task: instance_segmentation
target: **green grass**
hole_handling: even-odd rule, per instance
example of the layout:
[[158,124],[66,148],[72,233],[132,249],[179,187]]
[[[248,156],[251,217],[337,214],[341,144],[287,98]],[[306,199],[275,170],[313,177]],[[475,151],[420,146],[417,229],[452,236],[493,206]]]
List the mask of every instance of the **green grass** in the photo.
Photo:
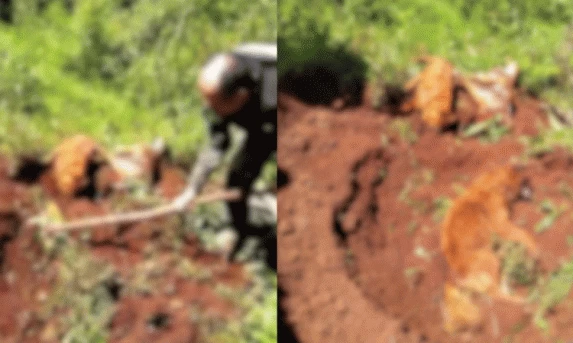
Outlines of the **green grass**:
[[548,311],[553,308],[566,298],[570,292],[573,281],[573,262],[570,261],[564,264],[545,279],[541,280],[540,284],[536,290],[531,294],[531,299],[535,300],[538,305],[533,318],[534,323],[542,330],[548,330],[549,326],[546,317]]
[[417,134],[413,129],[410,123],[405,119],[395,119],[390,125],[390,129],[398,134],[400,138],[406,142],[410,145],[417,143],[418,138]]
[[526,249],[522,244],[510,241],[500,241],[493,243],[499,245],[497,252],[501,257],[501,277],[509,282],[508,286],[512,287],[515,285],[528,286],[534,284],[538,276],[534,259],[528,257]]
[[[194,156],[206,138],[204,123],[200,114],[202,105],[195,84],[200,67],[212,53],[228,50],[245,41],[275,41],[277,34],[277,0],[240,1],[130,0],[14,0],[14,23],[0,22],[0,154],[45,155],[66,136],[79,133],[88,134],[109,149],[120,144],[150,142],[160,135],[172,149],[177,161],[186,164],[193,161]],[[89,254],[68,243],[64,237],[50,238],[40,236],[46,255],[38,264],[40,268],[54,258],[61,258],[62,262],[54,294],[50,294],[46,311],[50,315],[57,315],[52,311],[65,305],[70,311],[60,319],[62,326],[56,333],[69,342],[105,342],[114,304],[106,296],[103,284],[110,276],[110,269],[90,259]],[[266,276],[256,272],[252,282],[265,284],[250,293],[241,294],[243,316],[237,320],[241,333],[235,336],[237,342],[276,342],[276,275]],[[133,281],[126,289],[150,290],[152,276],[161,271],[153,269],[138,270],[141,278]],[[180,272],[189,278],[208,282],[211,278],[206,271],[191,264],[180,266]],[[276,178],[276,160],[271,158],[262,171],[260,188],[268,188]],[[39,3],[48,4],[40,11]]]
[[503,125],[503,120],[502,115],[497,115],[487,120],[470,125],[463,133],[464,137],[479,137],[482,142],[487,143],[494,143],[499,141],[505,134],[509,133],[509,129]]
[[436,198],[433,203],[433,218],[435,222],[442,220],[445,216],[449,208],[452,206],[453,202],[452,200],[445,196],[441,196],[437,198]]
[[366,77],[371,80],[382,80],[387,83],[402,83],[420,69],[412,62],[416,56],[428,53],[446,57],[463,71],[478,71],[504,64],[507,58],[515,59],[522,71],[521,81],[524,86],[552,100],[559,100],[558,106],[573,107],[572,75],[573,57],[573,3],[556,0],[541,3],[533,0],[519,1],[506,0],[494,1],[455,0],[439,1],[422,0],[385,2],[369,0],[349,0],[338,2],[315,0],[311,6],[296,0],[279,1],[279,42],[281,49],[280,70],[284,71],[309,60],[327,59],[323,52],[343,50],[350,54],[359,56],[367,64]]
[[573,152],[573,128],[568,127],[558,130],[546,129],[536,136],[525,138],[524,142],[527,148],[527,153],[531,156],[535,156],[550,152],[556,147],[562,147],[571,152]]
[[235,290],[224,287],[217,287],[218,294],[231,301],[241,309],[243,313],[242,319],[232,322],[227,322],[214,329],[209,329],[207,325],[201,326],[204,328],[203,333],[206,342],[214,343],[223,342],[237,343],[248,342],[269,343],[277,341],[277,316],[278,296],[276,291],[277,287],[277,280],[276,275],[263,275],[257,274],[253,279],[255,283],[246,291]]
[[54,312],[65,308],[69,310],[64,315],[59,317],[63,330],[60,334],[63,342],[79,342],[102,343],[106,341],[108,337],[107,327],[110,323],[114,313],[114,304],[104,283],[112,279],[114,271],[112,267],[103,262],[94,260],[77,246],[69,245],[60,250],[61,261],[58,272],[58,282],[45,307],[45,315],[50,318]]
[[[198,70],[211,53],[230,49],[244,40],[263,40],[272,41],[276,39],[276,17],[268,14],[276,11],[276,0],[223,2],[171,0],[158,3],[151,0],[128,1],[112,0],[74,1],[74,11],[69,13],[62,5],[63,1],[52,1],[42,13],[31,10],[17,12],[16,24],[0,24],[0,128],[0,150],[6,153],[31,152],[44,153],[65,136],[80,132],[89,134],[105,145],[125,144],[150,140],[160,135],[173,147],[176,158],[190,160],[206,136],[200,113],[201,103],[195,86]],[[18,7],[24,2],[33,9],[38,2],[34,0],[15,0]]]
[[540,203],[540,209],[544,216],[534,227],[534,231],[539,234],[544,232],[551,228],[555,221],[566,211],[567,207],[564,205],[557,206],[547,199],[546,199]]

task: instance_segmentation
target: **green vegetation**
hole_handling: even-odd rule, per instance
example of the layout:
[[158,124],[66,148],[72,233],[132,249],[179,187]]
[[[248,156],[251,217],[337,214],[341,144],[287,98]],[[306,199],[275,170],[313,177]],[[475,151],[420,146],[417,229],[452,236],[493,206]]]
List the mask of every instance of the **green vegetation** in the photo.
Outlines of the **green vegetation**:
[[64,136],[80,132],[90,134],[106,145],[125,144],[151,140],[157,136],[163,137],[174,149],[175,157],[187,160],[192,158],[204,136],[204,129],[200,114],[201,103],[195,87],[196,78],[200,66],[212,53],[229,49],[241,42],[249,40],[276,40],[276,24],[276,1],[272,0],[226,2],[170,0],[159,3],[152,0],[115,0],[65,1],[15,0],[14,23],[0,23],[0,150],[6,153],[23,151],[41,153],[52,147]]
[[[161,245],[153,244],[146,247],[144,251],[145,259],[132,267],[134,271],[122,279],[122,294],[126,296],[141,295],[153,295],[161,291],[161,282],[168,273],[174,272],[185,279],[211,286],[222,298],[231,301],[239,311],[239,315],[229,319],[214,317],[198,308],[195,321],[206,342],[254,342],[263,343],[277,341],[277,275],[267,270],[262,261],[253,261],[246,264],[248,287],[229,288],[213,278],[214,272],[211,268],[193,260],[186,256],[178,255],[177,240],[168,232],[178,228],[168,228],[156,242],[162,241],[163,236],[171,237],[171,241]],[[60,336],[66,342],[87,342],[96,343],[105,342],[109,335],[109,325],[117,308],[117,303],[111,298],[109,287],[117,278],[115,270],[110,263],[94,259],[89,250],[76,241],[71,240],[65,235],[50,237],[38,230],[36,238],[42,245],[44,255],[33,267],[43,271],[57,258],[58,272],[57,283],[52,291],[46,294],[46,300],[42,313],[42,318],[58,318],[57,326],[52,324],[45,328],[43,336],[55,339]],[[161,250],[163,254],[170,250],[173,254],[173,260],[160,259],[158,255]]]
[[400,138],[406,142],[411,145],[417,143],[418,137],[408,121],[405,119],[395,119],[391,124],[390,129],[398,134]]
[[[48,319],[57,311],[64,309],[69,309],[66,315],[59,317],[63,328],[62,342],[83,342],[102,343],[107,340],[107,328],[114,313],[113,301],[106,287],[106,283],[110,282],[114,276],[113,268],[107,264],[93,259],[77,246],[70,245],[61,250],[61,258],[62,262],[59,266],[59,276],[58,283],[53,293],[49,296],[45,314]],[[58,333],[54,329],[52,335],[56,336]],[[55,339],[55,336],[48,339]]]
[[499,240],[493,244],[499,245],[497,252],[501,257],[501,275],[504,280],[510,284],[508,286],[520,285],[525,286],[534,284],[537,278],[535,259],[528,257],[526,247],[516,242]]
[[563,147],[569,151],[573,151],[573,128],[567,128],[556,130],[546,130],[538,135],[533,137],[529,137],[523,140],[528,148],[527,151],[529,155],[535,156],[550,152],[556,147]]
[[435,222],[438,222],[444,218],[449,208],[452,206],[453,202],[451,199],[445,196],[441,196],[437,198],[436,198],[433,203],[433,210],[434,208],[433,218]]
[[312,5],[296,0],[279,1],[279,43],[281,47],[281,71],[286,70],[309,60],[324,59],[324,51],[344,51],[360,56],[368,66],[367,75],[370,80],[381,79],[388,83],[401,83],[416,72],[418,67],[413,63],[414,58],[422,54],[434,54],[448,58],[462,71],[478,71],[504,64],[507,58],[515,59],[522,71],[522,85],[539,93],[559,107],[567,106],[572,107],[573,59],[573,3],[560,0],[552,0],[542,3],[534,0],[516,1],[511,0],[487,1],[461,0],[433,1],[423,0],[386,2],[369,0],[350,0],[340,1],[316,0]]
[[[66,136],[81,133],[89,135],[108,148],[123,144],[150,142],[156,137],[162,137],[171,148],[177,161],[186,164],[192,161],[206,134],[200,113],[202,104],[196,89],[196,80],[199,69],[211,54],[231,49],[244,41],[275,41],[277,34],[277,0],[240,1],[128,0],[12,0],[13,7],[12,18],[0,20],[0,154],[44,155]],[[50,238],[40,234],[37,238],[41,241],[46,256],[36,263],[41,269],[55,259],[61,260],[56,287],[53,294],[47,294],[46,316],[58,316],[58,326],[46,331],[52,336],[62,337],[65,342],[104,342],[107,338],[108,325],[116,307],[104,287],[113,275],[110,266],[91,259],[90,254],[61,236]],[[236,342],[276,342],[276,276],[258,271],[251,275],[253,284],[263,284],[240,294],[243,317],[237,319],[241,333],[233,335]],[[148,261],[133,268],[137,276],[127,281],[125,291],[148,293],[154,291],[154,282],[166,269],[151,251]],[[212,283],[211,271],[185,259],[178,267],[178,272],[188,279]],[[276,178],[276,158],[266,162],[258,188],[270,188]],[[175,237],[184,227],[178,222],[173,229],[169,224],[158,243],[168,243],[175,254],[180,237]],[[38,219],[42,222],[59,220],[60,213],[48,205],[47,211]],[[195,217],[209,216],[208,206],[203,206]],[[214,225],[222,221],[211,216],[206,225]]]
[[546,279],[540,280],[540,284],[536,290],[531,295],[531,299],[537,302],[538,306],[533,319],[535,324],[541,329],[548,330],[548,324],[545,317],[548,311],[553,308],[566,298],[570,291],[573,284],[573,262],[569,261],[563,265]]
[[490,119],[480,122],[475,123],[469,126],[464,132],[464,137],[479,137],[482,142],[489,143],[494,143],[500,140],[503,136],[509,132],[509,129],[503,125],[503,116],[498,114]]
[[[244,311],[244,315],[241,321],[229,323],[216,330],[205,333],[208,342],[234,343],[251,342],[268,343],[277,342],[277,331],[276,327],[277,319],[278,296],[276,291],[277,287],[277,275],[263,279],[256,276],[254,285],[247,292],[238,292],[219,287],[219,293],[226,296]],[[253,299],[260,299],[256,306],[253,306]]]
[[534,229],[535,233],[542,233],[549,229],[557,219],[566,209],[566,205],[556,206],[551,201],[547,200],[542,201],[540,205],[540,209],[545,215],[536,225]]

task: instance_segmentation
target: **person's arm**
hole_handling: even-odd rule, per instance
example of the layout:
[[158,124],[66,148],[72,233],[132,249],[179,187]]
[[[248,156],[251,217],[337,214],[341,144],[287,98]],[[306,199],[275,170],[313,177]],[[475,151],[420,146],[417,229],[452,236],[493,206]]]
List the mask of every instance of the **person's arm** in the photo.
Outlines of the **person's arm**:
[[208,124],[210,140],[204,148],[200,152],[193,168],[191,172],[185,189],[182,194],[175,199],[176,206],[182,209],[188,206],[193,199],[202,189],[212,171],[220,164],[225,152],[228,148],[230,143],[227,122],[221,119],[209,110],[205,110],[203,113],[205,120]]

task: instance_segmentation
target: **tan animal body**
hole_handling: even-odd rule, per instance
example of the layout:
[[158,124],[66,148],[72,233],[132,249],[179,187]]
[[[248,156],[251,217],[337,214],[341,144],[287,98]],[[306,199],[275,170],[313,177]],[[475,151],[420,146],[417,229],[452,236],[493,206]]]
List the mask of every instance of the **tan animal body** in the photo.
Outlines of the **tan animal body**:
[[472,298],[472,294],[465,291],[459,288],[454,284],[446,282],[444,289],[444,299],[442,311],[443,315],[445,332],[453,333],[479,326],[482,321],[482,317],[479,306],[475,304]]
[[510,210],[512,203],[520,198],[529,199],[532,191],[516,166],[507,166],[481,174],[454,203],[447,213],[442,227],[441,248],[454,275],[455,283],[446,282],[444,298],[444,329],[450,333],[476,326],[481,320],[481,315],[477,306],[472,300],[472,294],[487,294],[493,297],[523,304],[523,299],[504,293],[500,285],[500,261],[493,251],[492,239],[496,236],[504,240],[517,242],[523,244],[529,253],[536,257],[538,256],[538,247],[530,234],[510,221]]
[[501,240],[513,241],[523,244],[535,258],[538,254],[538,248],[532,236],[524,230],[510,221],[510,208],[513,202],[521,198],[529,198],[532,191],[516,166],[506,166],[495,170],[487,172],[478,177],[462,196],[456,200],[446,215],[442,228],[441,247],[447,261],[459,284],[476,292],[505,297],[499,292],[500,262],[492,247],[492,239],[496,234]]
[[411,92],[415,90],[413,99],[403,105],[403,110],[408,111],[414,109],[420,110],[422,114],[422,118],[425,123],[431,127],[439,129],[454,123],[455,117],[452,112],[453,92],[454,89],[453,76],[454,69],[451,63],[442,58],[431,56],[424,56],[419,58],[419,61],[427,64],[422,72],[409,81],[404,87],[407,92]]

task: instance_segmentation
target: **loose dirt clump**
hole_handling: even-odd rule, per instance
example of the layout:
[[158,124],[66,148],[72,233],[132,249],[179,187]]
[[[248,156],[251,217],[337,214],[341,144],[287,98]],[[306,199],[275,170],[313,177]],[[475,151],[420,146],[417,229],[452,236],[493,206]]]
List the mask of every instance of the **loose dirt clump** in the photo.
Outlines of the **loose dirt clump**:
[[[465,136],[451,131],[439,132],[425,127],[418,112],[407,115],[373,111],[368,105],[342,111],[305,104],[288,95],[280,95],[278,164],[289,180],[279,190],[279,284],[285,292],[280,304],[285,310],[286,320],[301,342],[335,341],[340,342],[500,342],[507,338],[517,342],[553,342],[557,338],[572,339],[573,333],[564,323],[569,323],[572,311],[565,305],[558,305],[547,317],[550,329],[545,335],[531,320],[535,305],[521,306],[494,301],[480,303],[485,321],[476,331],[450,336],[443,331],[442,311],[445,281],[450,278],[448,265],[440,250],[440,231],[442,219],[449,205],[481,172],[514,160],[527,160],[525,172],[533,189],[533,201],[516,203],[511,220],[533,234],[541,250],[540,269],[547,275],[570,258],[572,237],[570,231],[573,218],[565,212],[549,221],[544,218],[550,215],[541,204],[548,201],[556,208],[571,207],[573,176],[568,170],[573,162],[570,154],[560,150],[538,157],[526,157],[527,149],[519,137],[535,135],[546,125],[547,119],[538,101],[519,93],[515,100],[516,108],[509,131],[491,140]],[[535,232],[541,221],[549,223],[543,231]],[[568,304],[573,297],[569,296],[562,304]]]

